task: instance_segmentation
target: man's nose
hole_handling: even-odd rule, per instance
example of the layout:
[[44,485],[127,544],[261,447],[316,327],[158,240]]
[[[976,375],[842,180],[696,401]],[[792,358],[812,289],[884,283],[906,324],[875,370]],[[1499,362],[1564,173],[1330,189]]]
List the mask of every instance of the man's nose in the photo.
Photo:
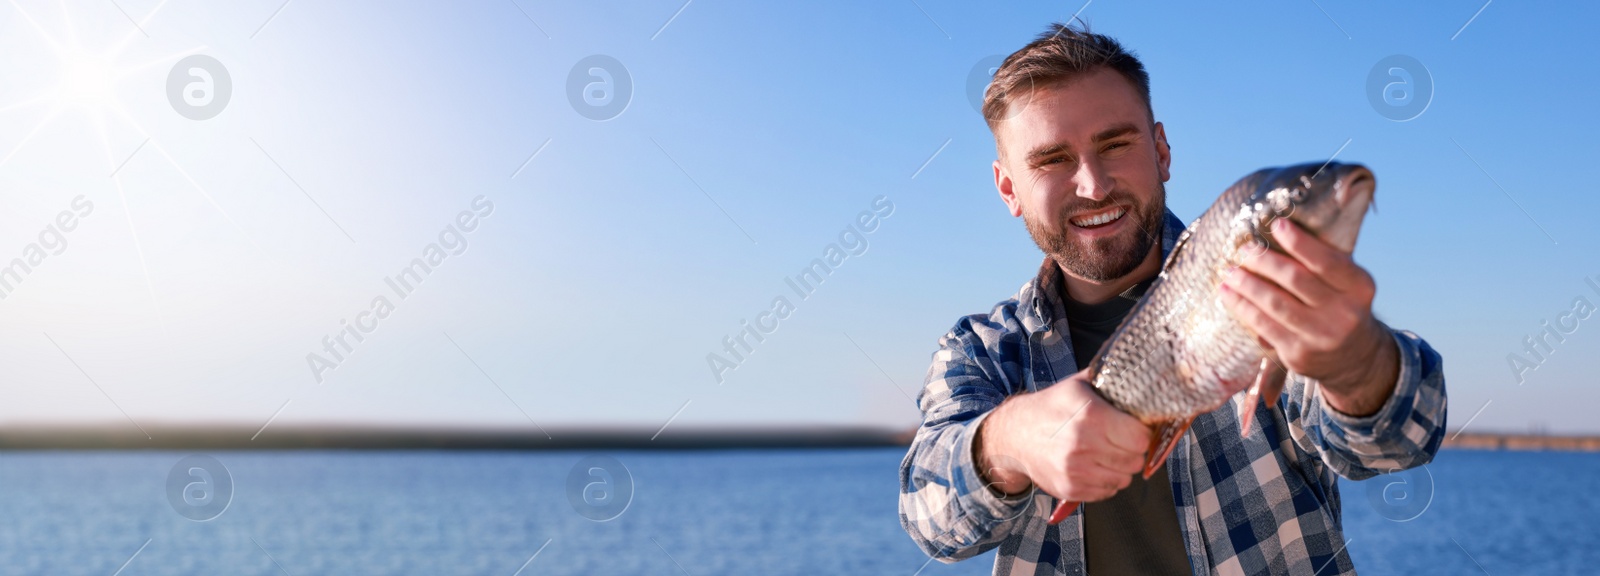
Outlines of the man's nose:
[[1112,182],[1105,172],[1104,167],[1097,159],[1093,157],[1080,161],[1077,173],[1074,178],[1078,196],[1093,201],[1099,201],[1105,199],[1109,194],[1112,188]]

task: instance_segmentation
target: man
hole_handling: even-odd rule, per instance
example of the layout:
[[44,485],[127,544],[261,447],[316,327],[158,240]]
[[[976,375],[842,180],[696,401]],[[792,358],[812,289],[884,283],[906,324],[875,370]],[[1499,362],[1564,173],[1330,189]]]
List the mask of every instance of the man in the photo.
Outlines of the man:
[[[1242,439],[1234,401],[1198,418],[1159,471],[1147,481],[1137,476],[1151,433],[1144,425],[1099,398],[1081,372],[1154,279],[1183,226],[1164,204],[1171,155],[1162,124],[1155,121],[1144,66],[1111,38],[1058,24],[1004,61],[987,90],[983,110],[997,144],[995,186],[1012,216],[1020,218],[1046,257],[1036,277],[989,313],[963,317],[941,341],[918,402],[925,418],[901,467],[900,517],[907,532],[930,556],[950,563],[999,547],[994,574],[1354,574],[1343,540],[1337,476],[1358,480],[1430,462],[1444,434],[1446,399],[1440,356],[1415,334],[1390,330],[1372,316],[1373,279],[1348,257],[1293,224],[1274,231],[1285,252],[1263,252],[1232,273],[1222,289],[1229,312],[1277,353],[1290,374],[1280,401],[1257,412],[1260,431]],[[1059,525],[1048,525],[1049,513],[1058,501],[1087,502]]]

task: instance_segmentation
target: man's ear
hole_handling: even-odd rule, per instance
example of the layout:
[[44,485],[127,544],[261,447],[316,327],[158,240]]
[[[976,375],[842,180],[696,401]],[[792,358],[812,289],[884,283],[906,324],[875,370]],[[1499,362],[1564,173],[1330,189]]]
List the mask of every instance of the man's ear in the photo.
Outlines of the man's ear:
[[1159,174],[1162,182],[1167,182],[1170,177],[1170,165],[1171,159],[1170,148],[1164,130],[1164,125],[1159,122],[1155,122],[1153,131],[1158,159]]
[[1022,211],[1022,205],[1020,200],[1016,195],[1013,185],[1013,181],[999,158],[993,162],[993,168],[996,188],[1001,198],[1008,208],[1013,217],[1021,216]]

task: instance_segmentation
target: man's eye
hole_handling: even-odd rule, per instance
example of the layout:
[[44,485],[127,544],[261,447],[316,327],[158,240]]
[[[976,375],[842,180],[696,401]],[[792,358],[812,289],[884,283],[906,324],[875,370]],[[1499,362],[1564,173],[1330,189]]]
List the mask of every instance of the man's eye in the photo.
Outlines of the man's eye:
[[1127,147],[1127,142],[1116,142],[1106,146],[1105,151],[1110,151]]

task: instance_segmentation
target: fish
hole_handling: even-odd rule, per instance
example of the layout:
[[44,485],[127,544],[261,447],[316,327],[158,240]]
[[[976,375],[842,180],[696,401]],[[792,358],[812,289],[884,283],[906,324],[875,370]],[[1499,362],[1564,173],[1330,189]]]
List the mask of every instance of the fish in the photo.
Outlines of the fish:
[[[1258,401],[1275,406],[1288,373],[1269,348],[1225,308],[1219,288],[1230,271],[1262,250],[1283,251],[1271,234],[1271,223],[1285,217],[1343,253],[1352,253],[1366,212],[1372,205],[1377,181],[1371,170],[1360,164],[1327,162],[1260,169],[1233,184],[1179,236],[1155,281],[1112,334],[1086,370],[1094,391],[1111,405],[1139,419],[1153,431],[1142,473],[1147,480],[1160,468],[1196,417],[1219,408],[1239,393],[1246,395],[1240,406],[1241,435],[1247,435]],[[1078,502],[1062,501],[1051,516],[1050,524],[1060,523],[1078,507]]]

